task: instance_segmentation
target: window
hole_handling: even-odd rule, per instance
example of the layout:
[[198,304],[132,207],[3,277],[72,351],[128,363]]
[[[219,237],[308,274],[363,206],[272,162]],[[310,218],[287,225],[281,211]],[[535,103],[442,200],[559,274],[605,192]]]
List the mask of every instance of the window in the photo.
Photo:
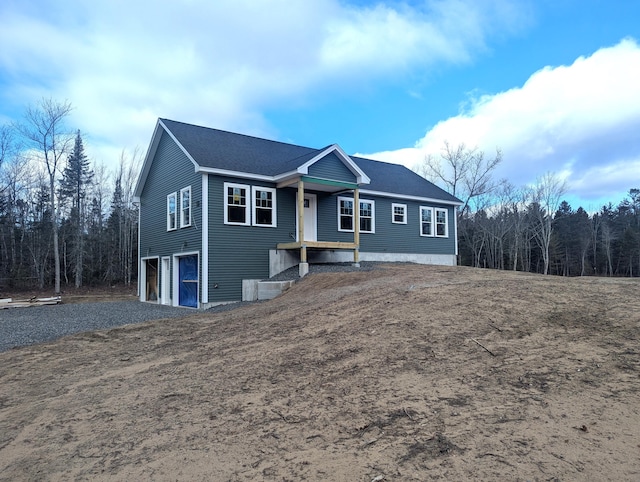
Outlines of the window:
[[177,229],[176,217],[177,209],[177,193],[175,192],[167,195],[167,230],[169,231]]
[[360,201],[360,231],[365,232],[374,233],[374,205],[373,201]]
[[[338,231],[353,231],[354,207],[353,209],[354,202],[352,198],[338,197]],[[361,200],[359,213],[360,219],[360,232],[367,233],[375,233],[375,205],[374,201],[365,200]]]
[[248,203],[251,200],[248,198],[249,186],[245,185],[228,183],[224,183],[224,205],[225,209],[224,214],[224,224],[250,225]]
[[401,224],[407,224],[406,217],[407,208],[406,204],[402,204],[392,203],[392,223]]
[[252,186],[253,208],[253,225],[257,226],[276,227],[276,189],[270,188]]
[[180,227],[182,228],[187,227],[191,225],[191,186],[181,189],[180,194],[181,203],[180,220]]
[[353,200],[342,198],[338,198],[339,202],[339,231],[353,231]]
[[433,208],[421,206],[420,209],[420,236],[433,236]]
[[425,236],[448,237],[448,209],[435,208],[422,206],[420,207],[421,225],[420,232],[421,236]]
[[439,209],[435,209],[436,232],[436,236],[441,237],[448,237],[448,211],[445,209]]

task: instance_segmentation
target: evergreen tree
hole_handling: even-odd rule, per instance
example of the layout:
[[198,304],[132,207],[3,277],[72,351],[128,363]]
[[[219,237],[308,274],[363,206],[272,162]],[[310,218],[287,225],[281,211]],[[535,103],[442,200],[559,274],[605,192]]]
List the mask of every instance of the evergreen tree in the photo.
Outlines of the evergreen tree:
[[68,158],[67,165],[63,173],[63,177],[60,184],[60,193],[63,198],[68,198],[72,200],[72,207],[70,215],[71,229],[74,234],[74,240],[72,252],[75,263],[74,271],[75,277],[75,286],[78,287],[82,286],[82,282],[84,251],[85,209],[85,200],[87,189],[92,182],[93,177],[93,173],[90,167],[89,160],[85,154],[81,134],[79,130],[77,130],[74,146],[72,151]]

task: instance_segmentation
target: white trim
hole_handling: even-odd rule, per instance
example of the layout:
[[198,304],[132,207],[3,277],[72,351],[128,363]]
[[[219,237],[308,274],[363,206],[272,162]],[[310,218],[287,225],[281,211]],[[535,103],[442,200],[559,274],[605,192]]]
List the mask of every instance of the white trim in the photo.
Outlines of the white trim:
[[[252,226],[261,227],[277,227],[277,204],[276,200],[277,196],[277,190],[274,188],[259,186],[251,186],[251,204],[252,222]],[[258,207],[255,200],[256,193],[259,191],[266,192],[270,192],[272,195],[272,204],[271,208],[272,214],[272,220],[271,224],[261,224],[257,223],[257,212]]]
[[[371,203],[371,230],[369,231],[364,230],[360,226],[360,233],[369,234],[375,234],[375,201],[367,199],[359,199],[359,204],[366,203]],[[341,210],[340,201],[343,200],[350,201],[353,203],[354,199],[353,197],[339,196],[337,198],[337,210],[338,232],[354,232],[353,228],[349,230],[341,228],[341,214]],[[360,220],[364,218],[360,212],[359,218]],[[352,214],[352,219],[355,220],[355,210],[353,216]],[[360,205],[357,207],[360,211]],[[354,205],[354,210],[357,209]]]
[[137,294],[139,298],[141,295],[141,281],[139,273],[141,272],[141,258],[140,254],[141,242],[141,214],[142,206],[139,200],[138,203],[138,234],[137,232],[138,240],[138,267]]
[[[453,211],[454,225],[454,242],[455,246],[454,251],[455,256],[457,257],[459,253],[458,240],[458,235],[457,218],[457,214],[456,210]],[[456,263],[457,265],[457,261],[456,259]]]
[[177,139],[166,125],[159,119],[158,122],[164,129],[167,133],[182,151],[191,162],[193,163],[195,171],[197,172],[199,165],[186,149]]
[[410,200],[438,204],[458,206],[462,205],[464,203],[460,202],[448,201],[440,199],[432,198],[421,197],[417,196],[383,192],[366,190],[361,189],[360,194],[375,196],[394,198]]
[[[391,216],[392,224],[407,224],[407,219],[408,215],[407,210],[407,204],[396,203],[392,203],[391,206]],[[403,220],[401,221],[396,221],[395,218],[395,208],[397,207],[402,207],[403,209]]]
[[[170,274],[171,270],[171,256],[163,256],[160,261],[161,265],[161,274],[160,278],[161,286],[161,290],[160,303],[164,305],[171,305],[171,295],[170,297],[171,289],[171,278]],[[169,267],[168,274],[165,270],[165,262],[167,262]]]
[[230,177],[279,183],[287,182],[287,180],[294,179],[301,175],[308,175],[308,171],[309,167],[332,152],[336,152],[346,166],[356,177],[356,184],[368,184],[372,181],[343,150],[338,145],[333,145],[318,154],[294,170],[272,176],[210,167],[196,165],[196,172],[200,172]]
[[158,292],[156,301],[151,301],[147,300],[146,291],[146,276],[147,278],[146,262],[150,260],[155,259],[157,262],[156,285],[156,289],[160,288],[159,287],[159,280],[160,260],[160,256],[146,256],[141,258],[141,269],[139,273],[139,279],[141,280],[143,288],[140,292],[140,301],[145,302],[160,304],[160,295]]
[[[430,206],[419,206],[419,232],[420,236],[425,237],[434,237],[435,229],[435,221],[434,216],[435,218],[434,208]],[[430,234],[423,234],[423,211],[429,211],[431,215],[430,226]]]
[[276,182],[278,176],[270,176],[230,170],[216,168],[204,167],[201,166],[196,169],[196,173],[197,172],[212,174],[222,176],[256,180],[272,182]]
[[158,120],[155,126],[145,158],[134,191],[134,202],[139,202],[143,187],[145,183],[149,173],[153,158],[155,155],[161,136],[159,133],[160,129],[164,129],[166,132],[166,127]]
[[[166,216],[167,218],[167,231],[173,231],[177,230],[178,226],[178,201],[177,192],[175,191],[167,195],[167,206],[166,204],[167,212]],[[175,226],[171,227],[170,222],[170,201],[169,201],[172,196],[174,199],[174,225]]]
[[[187,252],[174,253],[172,256],[173,281],[172,286],[173,295],[172,300],[172,306],[180,307],[179,302],[179,258],[196,255],[198,266],[198,279],[197,302],[198,308],[200,305],[200,293],[202,284],[200,277],[200,253],[197,251],[191,251]],[[186,308],[194,308],[190,307],[183,307]]]
[[180,142],[176,138],[169,129],[162,121],[161,119],[158,119],[153,133],[151,139],[150,144],[148,149],[135,187],[133,200],[139,203],[142,191],[150,170],[153,158],[155,157],[160,140],[162,136],[160,130],[164,130],[193,164],[196,173],[198,170],[198,164]]
[[[439,208],[435,207],[434,210],[434,227],[435,227],[434,231],[434,235],[437,237],[448,238],[449,236],[448,209],[444,208]],[[438,233],[437,226],[438,228],[438,223],[437,219],[438,211],[444,212],[445,214],[445,220],[444,224],[445,230],[445,234],[443,235],[439,235]]]
[[[180,213],[180,228],[190,227],[192,224],[193,213],[192,210],[192,195],[191,186],[187,186],[187,187],[180,189],[180,205],[179,209]],[[184,193],[189,192],[188,199],[188,203],[189,203],[187,208],[189,212],[189,223],[185,223],[184,214],[185,209],[183,205],[184,203]]]
[[202,230],[202,265],[201,269],[202,275],[201,289],[202,297],[202,303],[208,303],[208,295],[209,275],[208,270],[209,248],[209,215],[208,211],[209,205],[208,186],[209,176],[207,173],[202,173],[202,189],[201,214],[202,218],[201,222]]
[[310,160],[306,162],[297,168],[297,172],[307,176],[309,167],[325,157],[330,153],[335,152],[345,165],[356,177],[357,184],[370,184],[370,179],[366,174],[337,144],[333,144],[319,153]]
[[[251,197],[252,193],[250,185],[224,182],[223,189],[224,224],[231,225],[236,225],[251,226]],[[239,188],[245,190],[245,222],[230,222],[228,219],[228,188]]]

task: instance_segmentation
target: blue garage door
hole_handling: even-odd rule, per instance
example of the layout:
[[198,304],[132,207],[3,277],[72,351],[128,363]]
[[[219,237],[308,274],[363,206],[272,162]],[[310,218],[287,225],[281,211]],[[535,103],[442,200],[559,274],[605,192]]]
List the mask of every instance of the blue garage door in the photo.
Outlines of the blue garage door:
[[179,258],[179,305],[182,306],[197,308],[198,292],[198,263],[196,254]]

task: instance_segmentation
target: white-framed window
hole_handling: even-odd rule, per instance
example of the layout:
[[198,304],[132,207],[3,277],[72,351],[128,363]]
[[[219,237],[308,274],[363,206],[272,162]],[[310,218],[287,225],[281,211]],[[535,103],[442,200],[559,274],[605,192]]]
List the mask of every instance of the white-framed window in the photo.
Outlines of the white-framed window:
[[353,231],[353,219],[354,215],[353,206],[353,199],[339,197],[338,200],[338,231]]
[[374,201],[360,200],[360,232],[369,233],[375,233],[375,208]]
[[182,228],[187,227],[191,225],[191,186],[183,188],[180,192],[180,227]]
[[435,235],[438,237],[448,237],[448,209],[443,209],[435,208]]
[[224,183],[224,223],[236,225],[250,225],[250,186],[241,184],[229,183]]
[[178,193],[174,192],[167,195],[167,231],[177,230],[177,194]]
[[[354,211],[354,203],[353,198],[338,197],[338,231],[346,231],[351,232],[355,229],[353,227]],[[360,200],[360,209],[359,213],[360,219],[360,233],[375,233],[375,202],[370,200]]]
[[448,237],[448,210],[443,208],[436,208],[424,206],[420,206],[420,236],[443,237]]
[[272,227],[276,227],[276,189],[257,186],[252,186],[252,201],[253,213],[252,217],[254,226]]
[[392,223],[399,224],[407,224],[407,204],[392,203]]
[[430,207],[420,206],[420,236],[434,236],[433,214],[433,208]]

